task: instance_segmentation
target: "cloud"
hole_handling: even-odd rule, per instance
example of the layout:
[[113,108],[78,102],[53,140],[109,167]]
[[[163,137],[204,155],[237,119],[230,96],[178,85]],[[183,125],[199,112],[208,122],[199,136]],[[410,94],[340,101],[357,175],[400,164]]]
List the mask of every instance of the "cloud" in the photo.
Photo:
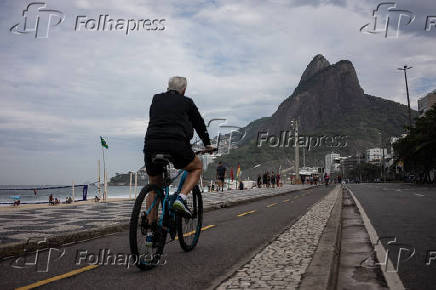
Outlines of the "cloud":
[[[48,3],[49,7],[64,12],[66,16],[64,23],[51,29],[49,39],[35,39],[30,35],[16,35],[9,32],[10,26],[23,20],[21,14],[26,4],[20,1],[7,0],[0,3],[1,46],[0,59],[3,65],[0,71],[0,132],[2,141],[0,145],[0,183],[19,183],[23,175],[33,183],[70,183],[72,176],[77,181],[95,175],[94,168],[99,155],[98,135],[109,136],[111,173],[134,170],[142,166],[142,145],[148,119],[148,109],[153,95],[165,90],[168,78],[173,75],[184,75],[188,77],[188,95],[192,97],[206,118],[225,117],[235,125],[242,126],[259,117],[271,115],[285,98],[291,94],[306,66],[315,54],[322,53],[332,63],[342,59],[349,59],[354,63],[362,86],[367,93],[406,103],[403,77],[396,68],[406,63],[415,67],[409,72],[412,103],[416,108],[416,99],[432,89],[435,79],[434,34],[423,33],[408,27],[398,40],[359,33],[359,28],[371,20],[371,12],[377,5],[377,1],[228,1],[191,1],[187,4],[179,1],[59,1]],[[127,36],[121,32],[108,32],[74,31],[75,16],[80,15],[97,18],[101,14],[108,14],[114,18],[166,18],[164,31],[134,31]],[[402,1],[398,5],[423,15],[432,9],[432,0],[409,3]],[[43,164],[44,170],[34,170],[30,162]],[[68,167],[63,173],[62,166]]]

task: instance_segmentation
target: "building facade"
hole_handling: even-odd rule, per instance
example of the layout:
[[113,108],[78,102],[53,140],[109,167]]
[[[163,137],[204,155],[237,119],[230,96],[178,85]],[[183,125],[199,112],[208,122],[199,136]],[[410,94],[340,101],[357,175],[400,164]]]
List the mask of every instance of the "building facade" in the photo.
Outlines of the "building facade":
[[328,173],[326,174],[331,175],[332,172],[336,171],[336,170],[340,163],[340,155],[335,153],[332,153],[325,155],[325,173]]
[[387,158],[388,154],[387,150],[385,147],[384,149],[380,148],[372,148],[366,150],[366,162],[376,164],[381,164],[383,158],[383,154],[384,154],[384,158]]

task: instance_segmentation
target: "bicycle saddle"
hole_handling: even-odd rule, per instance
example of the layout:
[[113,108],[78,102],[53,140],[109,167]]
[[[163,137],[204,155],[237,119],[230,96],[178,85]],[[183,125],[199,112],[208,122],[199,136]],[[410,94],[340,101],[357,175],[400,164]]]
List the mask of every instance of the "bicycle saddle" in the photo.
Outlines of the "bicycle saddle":
[[152,157],[152,163],[159,165],[164,166],[168,165],[173,159],[171,155],[169,154],[161,153],[157,153],[159,154],[154,154]]

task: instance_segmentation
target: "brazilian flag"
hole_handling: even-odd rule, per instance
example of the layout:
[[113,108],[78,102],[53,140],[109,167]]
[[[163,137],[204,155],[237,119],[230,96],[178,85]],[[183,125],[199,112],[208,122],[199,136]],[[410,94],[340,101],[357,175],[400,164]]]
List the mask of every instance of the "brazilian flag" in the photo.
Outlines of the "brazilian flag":
[[106,148],[107,150],[108,148],[108,146],[106,142],[103,138],[104,137],[100,136],[100,139],[102,147]]

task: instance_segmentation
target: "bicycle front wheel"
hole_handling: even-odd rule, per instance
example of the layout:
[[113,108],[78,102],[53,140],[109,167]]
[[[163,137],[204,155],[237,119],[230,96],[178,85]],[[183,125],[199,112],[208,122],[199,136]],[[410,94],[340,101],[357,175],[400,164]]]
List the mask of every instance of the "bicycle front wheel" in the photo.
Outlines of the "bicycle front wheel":
[[[167,231],[158,226],[157,221],[150,224],[147,219],[146,211],[150,209],[146,207],[146,197],[152,193],[153,189],[151,185],[144,186],[136,199],[130,221],[129,241],[131,253],[136,258],[136,266],[142,270],[148,270],[159,264],[163,251],[164,246],[166,241]],[[147,245],[146,238],[149,234],[153,234],[153,239],[152,246]],[[154,206],[159,213],[161,210],[161,203],[159,200]],[[152,205],[148,205],[149,208]]]
[[198,184],[192,189],[192,194],[188,195],[187,199],[187,203],[192,212],[192,218],[186,218],[179,215],[176,216],[176,222],[177,228],[178,238],[180,245],[183,250],[188,252],[195,248],[198,242],[201,231],[202,226],[203,210],[203,205],[202,196]]

